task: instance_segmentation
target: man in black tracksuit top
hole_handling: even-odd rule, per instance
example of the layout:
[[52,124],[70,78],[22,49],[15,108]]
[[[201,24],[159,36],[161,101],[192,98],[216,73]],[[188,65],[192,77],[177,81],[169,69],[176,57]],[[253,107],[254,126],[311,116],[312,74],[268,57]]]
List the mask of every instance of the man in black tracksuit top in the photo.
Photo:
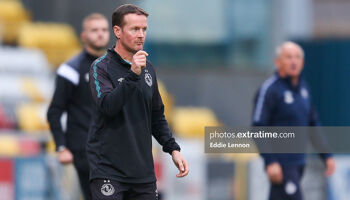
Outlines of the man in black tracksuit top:
[[[84,50],[78,55],[74,57],[60,66],[57,71],[56,86],[52,101],[49,107],[47,115],[51,131],[53,135],[58,153],[58,160],[63,164],[68,164],[73,162],[78,174],[81,186],[85,199],[91,199],[91,193],[89,187],[89,169],[85,150],[88,132],[91,119],[91,94],[89,84],[89,70],[91,65],[95,59],[105,53],[106,46],[109,40],[108,23],[107,19],[101,14],[94,13],[85,18],[83,24],[83,31],[81,37],[85,46]],[[63,130],[61,124],[61,117],[63,112],[67,112],[67,118],[66,131]]]
[[174,140],[164,115],[164,106],[158,88],[156,74],[152,65],[146,58],[148,54],[142,50],[146,35],[148,13],[140,8],[131,4],[127,4],[116,9],[112,17],[113,28],[117,41],[116,46],[108,50],[106,55],[102,56],[92,64],[90,72],[90,86],[94,102],[93,115],[93,121],[89,131],[87,147],[88,160],[91,170],[90,174],[92,197],[97,200],[108,199],[153,200],[157,199],[156,180],[154,169],[152,151],[152,134],[163,147],[163,151],[171,154],[174,162],[180,171],[178,177],[186,176],[188,172],[187,162],[181,155],[179,146]]
[[[255,99],[255,106],[253,120],[253,126],[319,126],[320,124],[316,113],[312,108],[312,106],[309,89],[304,79],[300,76],[303,66],[304,53],[300,46],[292,42],[286,42],[277,49],[276,65],[277,67],[277,73],[265,81],[260,88]],[[306,161],[306,154],[262,154],[265,164],[267,174],[271,182],[270,195],[269,200],[302,200],[302,195],[300,188],[300,182]],[[335,163],[330,154],[320,154],[326,165],[326,175],[331,175],[335,168]]]

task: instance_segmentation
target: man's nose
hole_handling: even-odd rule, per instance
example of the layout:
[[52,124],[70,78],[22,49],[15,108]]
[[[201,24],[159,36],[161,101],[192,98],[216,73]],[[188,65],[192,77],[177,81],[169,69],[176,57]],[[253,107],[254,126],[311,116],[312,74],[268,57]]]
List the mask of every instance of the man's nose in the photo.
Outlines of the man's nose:
[[299,58],[293,58],[292,61],[293,64],[297,64],[299,60]]
[[138,32],[138,37],[144,37],[145,35],[145,33],[141,28]]
[[98,36],[101,37],[103,37],[104,33],[104,31],[103,30],[99,30],[98,32]]

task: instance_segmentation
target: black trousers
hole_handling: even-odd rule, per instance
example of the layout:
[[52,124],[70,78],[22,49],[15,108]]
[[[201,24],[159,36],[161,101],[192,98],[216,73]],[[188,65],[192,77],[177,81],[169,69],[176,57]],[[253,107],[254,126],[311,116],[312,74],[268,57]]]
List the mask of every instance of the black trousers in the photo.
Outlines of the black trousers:
[[77,152],[72,152],[74,157],[74,161],[73,163],[76,169],[78,175],[81,188],[83,195],[85,200],[91,200],[92,198],[90,189],[89,184],[89,165],[87,160],[86,153],[85,151],[81,151]]
[[124,183],[108,179],[93,179],[90,185],[92,193],[92,199],[95,200],[158,200],[158,194],[156,184],[156,182],[138,184]]
[[302,195],[301,186],[300,184],[304,169],[304,166],[282,166],[283,177],[283,181],[282,184],[271,184],[269,200],[301,200],[303,199]]

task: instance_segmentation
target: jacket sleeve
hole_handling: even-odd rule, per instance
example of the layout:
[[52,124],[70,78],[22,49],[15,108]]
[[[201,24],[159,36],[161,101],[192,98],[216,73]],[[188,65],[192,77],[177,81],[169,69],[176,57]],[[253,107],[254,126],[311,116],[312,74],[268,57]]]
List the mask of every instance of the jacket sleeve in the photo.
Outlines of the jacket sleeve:
[[254,105],[253,122],[253,126],[270,126],[271,117],[274,104],[274,100],[273,93],[269,90],[266,91],[262,89],[260,89],[255,96],[254,101]]
[[[313,107],[314,106],[311,106],[310,115],[310,120],[309,125],[314,127],[314,129],[310,134],[311,143],[312,143],[314,147],[316,147],[319,151],[324,152],[329,152],[330,150],[330,148],[326,139],[323,131],[322,130],[321,124],[317,113]],[[330,157],[332,157],[332,154],[328,153],[319,153],[320,158],[324,161]]]
[[61,124],[61,117],[63,112],[67,110],[67,104],[68,104],[74,88],[75,86],[73,83],[63,77],[59,75],[57,75],[56,80],[56,85],[53,97],[47,112],[47,117],[50,127],[51,132],[54,138],[56,145],[56,149],[60,146],[66,146],[65,134],[64,133]]
[[101,60],[97,60],[92,65],[90,72],[90,87],[92,95],[94,101],[97,105],[100,111],[110,117],[115,115],[120,112],[129,94],[131,94],[133,90],[137,89],[138,83],[140,77],[129,69],[129,72],[119,84],[114,87],[110,78],[107,72],[107,67],[102,65],[96,64]]
[[173,137],[167,122],[164,115],[164,106],[158,89],[158,85],[156,77],[155,76],[155,81],[153,94],[152,101],[152,134],[158,142],[158,143],[162,145],[163,149],[163,151],[169,153],[171,155],[172,151],[176,150],[180,151],[180,146],[176,143],[174,138]]
[[[254,104],[253,121],[252,125],[255,126],[270,126],[271,124],[270,122],[274,104],[274,100],[275,100],[272,92],[261,87],[257,93],[254,99]],[[264,159],[265,165],[266,166],[272,163],[277,161],[273,153],[261,153],[262,158]],[[258,147],[259,145],[266,150],[272,146],[268,143],[268,140],[263,140],[267,142],[260,143],[259,142]]]

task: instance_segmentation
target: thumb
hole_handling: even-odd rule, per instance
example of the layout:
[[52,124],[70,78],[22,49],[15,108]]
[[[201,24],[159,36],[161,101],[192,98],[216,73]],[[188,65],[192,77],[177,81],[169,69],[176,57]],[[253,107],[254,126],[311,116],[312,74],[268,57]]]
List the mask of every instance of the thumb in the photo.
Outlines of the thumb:
[[148,53],[145,51],[141,50],[137,52],[136,55],[143,55],[148,56]]
[[179,170],[183,172],[184,170],[184,166],[182,160],[179,160],[178,164],[179,163],[178,165],[179,169]]

